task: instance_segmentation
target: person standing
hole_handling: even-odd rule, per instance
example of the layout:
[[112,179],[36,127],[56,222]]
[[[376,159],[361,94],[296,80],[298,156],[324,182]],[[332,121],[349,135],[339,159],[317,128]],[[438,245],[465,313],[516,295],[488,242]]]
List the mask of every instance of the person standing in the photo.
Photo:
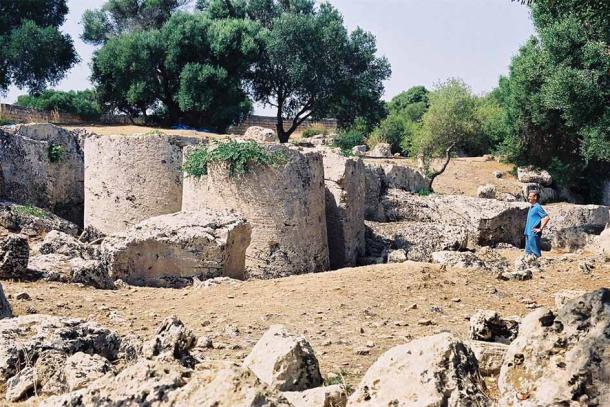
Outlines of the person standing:
[[525,238],[525,254],[534,256],[537,258],[541,256],[540,242],[542,231],[547,225],[550,220],[551,219],[539,203],[540,196],[538,191],[531,191],[528,196],[528,201],[531,205],[527,216],[527,220],[524,232]]

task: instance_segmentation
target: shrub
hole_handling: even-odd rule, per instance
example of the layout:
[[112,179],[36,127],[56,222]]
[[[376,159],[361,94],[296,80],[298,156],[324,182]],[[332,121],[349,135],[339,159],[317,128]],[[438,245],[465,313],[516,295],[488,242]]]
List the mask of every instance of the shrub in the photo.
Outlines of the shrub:
[[219,143],[209,148],[204,148],[196,149],[187,156],[183,169],[189,176],[200,177],[207,174],[208,170],[208,164],[216,162],[223,162],[228,164],[230,177],[247,174],[257,165],[277,166],[285,163],[287,159],[282,152],[269,152],[259,144],[253,141],[243,142],[239,142],[233,140],[223,143]]
[[26,216],[32,216],[37,218],[41,218],[43,219],[48,217],[47,213],[43,210],[39,208],[29,205],[14,205],[13,210],[17,215]]
[[307,128],[302,132],[302,138],[307,138],[322,134],[322,135],[326,135],[328,134],[328,130],[323,126],[319,125],[315,125]]
[[65,150],[63,146],[59,145],[50,144],[48,148],[48,157],[51,163],[56,163],[62,160],[63,156],[64,156]]
[[365,135],[355,130],[349,130],[339,133],[335,138],[334,142],[334,146],[341,148],[341,150],[351,151],[355,146],[361,145],[364,143]]

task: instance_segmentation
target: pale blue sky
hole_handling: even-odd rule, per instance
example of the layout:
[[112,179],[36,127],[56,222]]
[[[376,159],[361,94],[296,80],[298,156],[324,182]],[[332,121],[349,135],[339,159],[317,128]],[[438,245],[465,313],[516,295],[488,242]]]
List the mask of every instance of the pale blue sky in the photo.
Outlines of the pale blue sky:
[[[508,0],[330,0],[341,11],[349,28],[359,26],[376,35],[380,54],[388,58],[392,66],[392,78],[386,82],[386,100],[412,86],[422,84],[430,88],[439,81],[452,77],[462,78],[477,93],[487,92],[496,86],[499,75],[507,73],[511,58],[533,33],[533,26],[526,7]],[[89,81],[90,70],[89,65],[94,47],[84,44],[79,38],[82,28],[79,22],[84,9],[100,7],[106,0],[68,0],[70,12],[62,29],[71,35],[82,60],[55,88],[65,90],[91,87]],[[0,99],[4,102],[13,102],[22,91],[11,87],[6,97]],[[257,106],[256,113],[272,113],[269,109]]]

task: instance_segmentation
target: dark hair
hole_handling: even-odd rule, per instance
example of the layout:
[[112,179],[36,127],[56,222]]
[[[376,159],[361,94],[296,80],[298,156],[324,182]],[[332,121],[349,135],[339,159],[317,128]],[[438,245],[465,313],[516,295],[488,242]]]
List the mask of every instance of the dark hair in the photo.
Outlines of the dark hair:
[[540,195],[539,191],[535,190],[531,190],[533,191],[529,191],[528,195],[530,194],[534,194],[536,196],[536,200],[539,201],[540,199]]

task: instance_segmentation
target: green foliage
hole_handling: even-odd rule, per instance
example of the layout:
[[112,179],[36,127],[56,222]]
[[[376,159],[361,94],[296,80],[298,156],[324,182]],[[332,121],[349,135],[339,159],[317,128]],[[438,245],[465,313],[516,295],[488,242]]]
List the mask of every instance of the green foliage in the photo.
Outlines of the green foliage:
[[28,88],[30,92],[39,92],[48,85],[56,84],[78,60],[72,40],[69,35],[60,32],[59,28],[63,23],[68,10],[65,0],[14,1],[2,0],[0,4],[0,94],[4,93],[12,83],[20,88]]
[[323,386],[341,385],[347,396],[350,396],[354,391],[353,387],[345,382],[345,377],[347,373],[345,370],[342,369],[338,372],[330,375],[324,378],[323,382]]
[[506,114],[505,122],[510,132],[502,144],[502,152],[512,161],[519,164],[531,164],[551,170],[559,182],[576,184],[585,188],[590,197],[594,191],[587,184],[599,173],[610,173],[610,53],[610,3],[597,0],[572,0],[560,1],[540,0],[532,3],[532,16],[539,35],[530,39],[512,60],[509,77],[501,79],[497,94]]
[[334,146],[341,148],[342,151],[347,151],[351,152],[353,147],[364,144],[365,137],[362,133],[354,129],[348,129],[350,130],[341,131],[335,138],[334,142]]
[[261,27],[254,22],[235,18],[214,18],[204,11],[188,12],[182,10],[185,1],[138,0],[139,7],[123,9],[121,5],[129,0],[109,0],[102,9],[88,12],[84,18],[85,31],[82,37],[92,43],[102,45],[94,54],[92,66],[92,76],[103,111],[119,110],[133,117],[146,114],[151,110],[162,116],[163,121],[167,124],[181,123],[221,131],[244,118],[253,109],[242,84],[254,58],[261,52]]
[[48,217],[48,214],[43,210],[39,208],[29,205],[14,205],[13,210],[17,215],[24,216],[32,216],[37,218],[41,218],[43,219]]
[[302,132],[302,136],[303,138],[307,138],[321,134],[323,135],[327,135],[328,134],[328,130],[323,126],[319,125],[315,125],[307,128]]
[[374,148],[375,145],[381,142],[387,143],[391,145],[393,154],[401,151],[401,143],[404,137],[409,137],[408,133],[411,129],[410,123],[408,119],[396,113],[395,114],[391,114],[382,121],[374,130],[367,140],[367,144],[370,148]]
[[387,60],[376,56],[377,49],[374,36],[360,29],[349,33],[339,12],[327,2],[317,6],[313,0],[287,1],[276,0],[262,1],[258,0],[228,1],[205,1],[207,8],[214,6],[228,13],[230,8],[243,10],[248,18],[264,26],[263,34],[264,42],[263,51],[255,61],[249,83],[253,98],[257,101],[278,108],[279,128],[284,129],[284,120],[290,118],[289,128],[277,134],[281,142],[286,142],[300,123],[308,117],[336,117],[342,127],[348,127],[358,117],[363,117],[369,122],[377,122],[386,112],[380,99],[383,93],[383,81],[390,76],[390,68]]
[[278,166],[286,162],[286,156],[281,152],[268,152],[263,146],[253,141],[243,142],[231,141],[223,143],[219,143],[209,148],[202,148],[194,150],[187,156],[183,169],[188,175],[195,177],[200,177],[207,174],[209,163],[227,163],[230,177],[244,175],[252,171],[257,166],[263,165],[270,166]]
[[5,118],[1,116],[0,117],[0,126],[8,125],[12,125],[16,123],[15,122],[11,120]]
[[48,148],[48,157],[51,163],[57,163],[61,161],[64,156],[65,152],[65,148],[63,146],[54,144],[50,144]]
[[82,117],[91,120],[97,119],[102,113],[96,98],[95,92],[91,90],[77,91],[64,91],[46,90],[41,93],[36,95],[22,95],[18,97],[16,105],[41,110],[53,110],[80,115]]
[[429,91],[423,86],[415,86],[396,96],[388,103],[388,109],[390,114],[399,114],[414,122],[420,121],[427,110],[429,106]]
[[418,189],[416,192],[417,195],[425,197],[426,196],[430,196],[433,192],[431,191],[427,188],[420,188],[422,189]]

